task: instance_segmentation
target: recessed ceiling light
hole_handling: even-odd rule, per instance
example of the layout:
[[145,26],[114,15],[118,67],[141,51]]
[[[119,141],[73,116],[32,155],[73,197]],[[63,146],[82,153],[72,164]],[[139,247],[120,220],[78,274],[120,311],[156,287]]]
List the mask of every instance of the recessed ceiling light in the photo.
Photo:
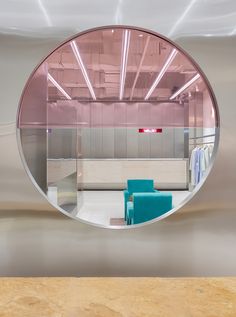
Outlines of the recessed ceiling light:
[[143,37],[143,34],[139,34],[139,37]]

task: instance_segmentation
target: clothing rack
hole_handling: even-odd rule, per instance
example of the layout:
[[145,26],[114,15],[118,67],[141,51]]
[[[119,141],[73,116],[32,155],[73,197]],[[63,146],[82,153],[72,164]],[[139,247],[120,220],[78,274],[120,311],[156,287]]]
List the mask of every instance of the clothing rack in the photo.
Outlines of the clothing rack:
[[192,143],[188,145],[194,145],[194,146],[206,144],[214,144],[214,140],[213,142],[202,142],[198,143],[200,142],[196,143]]
[[211,135],[207,135],[194,137],[189,138],[189,140],[200,139],[204,138],[211,137],[215,136],[215,134],[209,134]]

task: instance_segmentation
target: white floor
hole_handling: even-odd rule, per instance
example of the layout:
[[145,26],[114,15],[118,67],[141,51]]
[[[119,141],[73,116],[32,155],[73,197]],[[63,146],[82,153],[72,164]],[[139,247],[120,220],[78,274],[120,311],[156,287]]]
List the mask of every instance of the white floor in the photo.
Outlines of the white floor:
[[[108,191],[104,190],[98,191],[88,191],[84,190],[83,193],[83,203],[81,208],[77,213],[76,217],[97,224],[108,226],[110,225],[111,218],[124,218],[124,204],[123,191]],[[173,196],[173,205],[177,206],[191,193],[188,191],[171,191]],[[48,187],[48,199],[57,206],[57,187]],[[78,193],[78,199],[81,199],[79,195]]]
[[[124,218],[124,208],[123,191],[83,191],[83,204],[82,208],[78,212],[77,217],[84,220],[97,224],[100,224],[109,226],[111,218]],[[190,191],[171,191],[173,196],[173,205],[177,206],[189,195]]]
[[124,208],[123,195],[123,191],[83,191],[83,204],[82,208],[78,212],[77,216],[81,219],[89,221],[93,223],[105,225],[110,225],[110,218],[124,218]]

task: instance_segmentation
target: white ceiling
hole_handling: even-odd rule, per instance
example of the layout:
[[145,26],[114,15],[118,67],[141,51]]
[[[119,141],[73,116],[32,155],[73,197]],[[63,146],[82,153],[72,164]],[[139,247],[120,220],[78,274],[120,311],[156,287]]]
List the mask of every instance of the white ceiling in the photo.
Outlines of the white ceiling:
[[142,27],[149,28],[173,39],[185,36],[227,36],[236,35],[236,0],[174,0],[170,1],[158,0],[66,0],[11,0],[0,0],[0,33],[10,33],[38,37],[48,37],[55,36],[63,38],[88,28],[105,25],[118,24],[134,25]]

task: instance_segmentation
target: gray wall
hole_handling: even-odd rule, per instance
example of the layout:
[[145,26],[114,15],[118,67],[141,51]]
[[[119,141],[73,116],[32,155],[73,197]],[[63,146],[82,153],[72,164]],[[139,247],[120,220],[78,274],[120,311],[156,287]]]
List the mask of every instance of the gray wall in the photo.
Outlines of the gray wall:
[[[120,128],[105,127],[101,128],[81,128],[81,153],[83,158],[184,158],[184,128],[163,128],[162,133],[138,133],[138,128]],[[48,158],[52,158],[56,159],[63,158],[75,158],[76,156],[75,150],[76,146],[76,130],[70,129],[50,129],[48,135]]]
[[47,142],[46,129],[22,129],[20,135],[21,142],[25,160],[28,168],[33,178],[41,189],[46,193],[47,189]]
[[82,128],[82,154],[84,158],[184,158],[184,128],[163,128],[162,133],[138,133],[138,128]]
[[40,127],[42,128],[37,128],[37,122],[46,123],[47,113],[47,68],[45,64],[39,68],[39,70],[36,75],[32,77],[28,87],[29,89],[25,91],[24,98],[24,102],[27,107],[28,113],[32,121],[36,123],[36,128],[27,128],[21,129],[20,137],[21,139],[22,148],[27,165],[33,177],[33,178],[43,191],[46,193],[47,187],[47,167],[46,163],[47,153],[47,143],[46,128],[45,124]]
[[77,158],[77,129],[70,129],[66,128],[62,129],[58,128],[56,129],[49,129],[47,134],[48,144],[48,149],[47,156],[49,159],[68,158]]

